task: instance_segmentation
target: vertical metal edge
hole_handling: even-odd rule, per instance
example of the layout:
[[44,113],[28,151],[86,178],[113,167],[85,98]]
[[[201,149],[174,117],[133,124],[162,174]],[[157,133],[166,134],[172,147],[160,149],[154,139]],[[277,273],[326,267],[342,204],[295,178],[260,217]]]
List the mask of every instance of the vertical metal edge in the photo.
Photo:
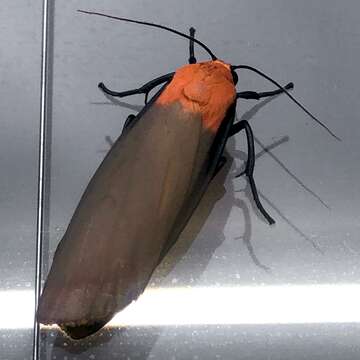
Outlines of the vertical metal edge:
[[40,327],[36,317],[36,312],[41,291],[42,269],[42,254],[44,211],[44,192],[45,188],[44,184],[45,170],[46,133],[47,111],[47,94],[48,60],[48,27],[49,15],[48,0],[43,0],[42,19],[42,37],[41,60],[40,112],[39,141],[38,168],[38,188],[37,211],[36,250],[35,286],[35,298],[34,321],[33,346],[33,360],[38,360],[40,352]]

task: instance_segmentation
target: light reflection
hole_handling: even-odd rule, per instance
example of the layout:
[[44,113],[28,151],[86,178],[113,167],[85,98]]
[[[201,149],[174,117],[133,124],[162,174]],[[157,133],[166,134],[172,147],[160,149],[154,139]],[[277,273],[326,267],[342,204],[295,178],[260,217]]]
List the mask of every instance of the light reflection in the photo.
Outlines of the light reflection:
[[150,290],[141,298],[116,315],[109,325],[118,327],[123,326],[200,325],[272,324],[339,323],[360,322],[359,304],[360,300],[360,285],[316,285],[260,286],[197,288],[182,288],[156,289]]
[[35,303],[34,292],[30,290],[12,290],[6,291],[2,290],[0,293],[0,329],[29,329],[33,327],[34,317],[34,309]]
[[[149,288],[140,298],[114,317],[109,326],[113,327],[132,326],[198,325],[294,324],[321,323],[339,323],[360,322],[360,313],[358,309],[360,301],[360,284],[343,284],[341,285],[298,285],[266,286],[218,287]],[[5,329],[31,328],[33,319],[33,291],[2,291],[0,295],[0,328]]]

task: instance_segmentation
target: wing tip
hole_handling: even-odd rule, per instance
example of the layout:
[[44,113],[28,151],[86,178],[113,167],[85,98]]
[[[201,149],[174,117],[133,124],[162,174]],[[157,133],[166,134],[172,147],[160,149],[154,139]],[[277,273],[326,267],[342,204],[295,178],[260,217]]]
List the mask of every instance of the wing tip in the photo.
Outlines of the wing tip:
[[94,334],[100,330],[106,325],[109,320],[99,321],[82,325],[73,325],[59,324],[59,326],[64,333],[72,339],[76,340],[80,340],[85,338]]

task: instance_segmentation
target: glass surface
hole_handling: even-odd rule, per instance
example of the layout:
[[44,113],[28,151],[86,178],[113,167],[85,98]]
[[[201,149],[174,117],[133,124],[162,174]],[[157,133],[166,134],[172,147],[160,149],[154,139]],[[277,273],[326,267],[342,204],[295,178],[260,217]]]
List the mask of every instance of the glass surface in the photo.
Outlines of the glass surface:
[[36,217],[38,138],[40,72],[41,2],[21,1],[2,1],[0,13],[0,134],[0,165],[1,169],[0,182],[0,360],[30,359],[32,351],[32,332],[34,309],[34,284]]
[[[82,341],[71,341],[55,328],[43,328],[41,332],[41,359],[359,359],[360,316],[358,310],[360,298],[359,268],[360,190],[359,144],[360,124],[356,107],[359,96],[358,66],[360,59],[359,3],[354,0],[339,2],[334,0],[306,2],[278,0],[270,1],[129,1],[79,1],[53,2],[50,17],[49,82],[48,97],[50,130],[47,166],[50,182],[47,187],[46,233],[43,253],[45,277],[56,248],[90,178],[121,131],[126,117],[143,107],[143,95],[116,100],[107,97],[96,87],[99,81],[119,91],[135,88],[186,63],[188,58],[188,43],[167,32],[76,13],[77,9],[103,11],[115,15],[157,22],[184,31],[194,25],[198,39],[204,42],[224,61],[255,66],[283,84],[293,81],[296,87],[292,93],[341,138],[341,142],[335,140],[283,95],[265,101],[239,100],[236,116],[251,123],[255,136],[257,156],[255,178],[263,204],[276,221],[276,226],[269,226],[255,208],[245,177],[236,178],[246,159],[246,139],[242,133],[227,141],[227,164],[212,183],[180,239],[153,275],[148,288],[138,301],[116,316],[110,324],[96,335]],[[7,1],[7,10],[0,13],[5,63],[1,64],[2,141],[1,212],[1,325],[1,359],[29,359],[32,351],[32,330],[35,245],[41,30],[41,5],[22,0],[15,5]],[[269,91],[274,87],[254,74],[241,70],[237,90]],[[194,47],[199,61],[209,59],[204,51]]]

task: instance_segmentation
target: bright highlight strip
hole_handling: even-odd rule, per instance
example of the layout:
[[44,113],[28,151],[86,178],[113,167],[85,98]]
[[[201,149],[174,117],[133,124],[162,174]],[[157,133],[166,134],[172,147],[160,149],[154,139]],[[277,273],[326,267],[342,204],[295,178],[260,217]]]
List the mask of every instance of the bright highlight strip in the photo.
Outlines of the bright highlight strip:
[[[360,284],[342,284],[340,285],[298,285],[266,286],[216,287],[163,288],[153,289],[149,288],[140,298],[114,317],[109,326],[113,327],[132,326],[198,325],[292,324],[327,323],[360,323]],[[31,328],[33,320],[33,291],[2,291],[0,295],[0,329],[7,329]]]
[[33,328],[34,322],[34,312],[35,302],[34,291],[26,290],[12,290],[8,291],[0,291],[0,329],[29,329]]
[[297,324],[320,323],[339,323],[360,322],[359,306],[360,302],[360,285],[311,285],[255,286],[233,287],[152,289],[147,292],[135,302],[116,315],[109,325],[114,327],[129,326],[193,325],[221,325],[254,324]]

